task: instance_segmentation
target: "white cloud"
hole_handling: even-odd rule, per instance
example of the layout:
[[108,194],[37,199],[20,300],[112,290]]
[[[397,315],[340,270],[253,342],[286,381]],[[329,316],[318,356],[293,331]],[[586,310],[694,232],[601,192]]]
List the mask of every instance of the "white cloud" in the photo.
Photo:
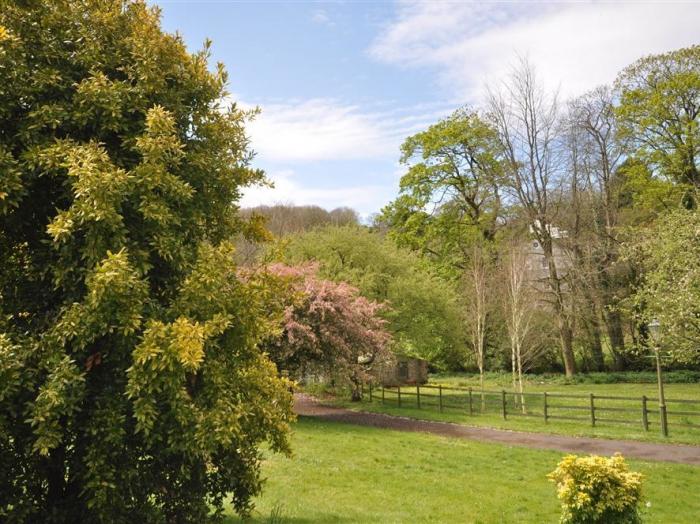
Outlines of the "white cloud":
[[[316,99],[260,103],[261,113],[245,127],[251,139],[251,147],[257,153],[256,164],[266,168],[268,179],[274,183],[274,188],[255,186],[246,189],[240,204],[244,207],[282,203],[301,205],[320,205],[327,209],[344,206],[352,207],[365,218],[378,210],[395,197],[396,187],[402,171],[397,165],[386,169],[387,160],[396,162],[400,154],[400,145],[405,138],[422,130],[453,111],[456,106],[451,103],[423,103],[404,107],[392,102],[376,102],[366,105],[344,103],[334,99]],[[325,181],[333,186],[318,187],[318,171],[336,172],[327,162],[342,160],[339,167],[342,174],[328,175]],[[248,101],[239,101],[239,106],[249,109],[256,106]],[[355,176],[347,176],[353,171],[348,165],[363,170]]]
[[330,210],[334,208],[347,206],[366,214],[379,209],[391,196],[392,187],[373,185],[352,186],[331,188],[306,187],[293,170],[282,170],[268,174],[268,179],[274,183],[274,188],[257,186],[247,188],[240,203],[242,207],[252,207],[260,205],[270,205],[280,203],[298,205],[319,205]]
[[700,3],[645,3],[641,2],[544,4],[540,3],[507,3],[463,4],[452,2],[399,3],[397,16],[376,39],[368,52],[377,60],[409,67],[437,67],[441,83],[456,94],[461,100],[478,101],[483,96],[485,83],[501,81],[519,56],[527,56],[548,88],[560,87],[563,95],[568,96],[579,94],[599,84],[612,82],[618,71],[641,56],[687,46],[697,42],[697,22],[700,18]]
[[449,114],[453,106],[428,105],[404,108],[398,107],[382,110],[375,106],[367,108],[330,99],[311,99],[261,105],[262,113],[247,126],[253,148],[262,160],[270,162],[307,162],[325,160],[373,159],[399,156],[399,144],[409,135],[428,126],[440,117]]
[[311,18],[312,22],[321,25],[325,25],[334,28],[335,24],[330,17],[327,12],[323,9],[317,9],[312,12]]

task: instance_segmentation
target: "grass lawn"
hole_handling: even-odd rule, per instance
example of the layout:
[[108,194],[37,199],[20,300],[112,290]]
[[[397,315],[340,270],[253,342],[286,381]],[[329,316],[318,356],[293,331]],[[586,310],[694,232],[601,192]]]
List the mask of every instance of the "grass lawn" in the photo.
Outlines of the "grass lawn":
[[[545,477],[561,458],[562,453],[511,447],[486,443],[304,419],[296,424],[292,443],[295,456],[290,459],[277,455],[267,455],[262,471],[268,480],[251,522],[323,523],[375,522],[380,523],[404,522],[517,523],[556,523],[560,514],[554,487]],[[650,507],[645,510],[645,523],[695,523],[700,512],[700,468],[673,464],[630,461],[632,468],[646,475],[644,492]],[[227,523],[241,522],[238,518],[230,516]]]
[[[327,397],[333,402],[350,408],[432,420],[455,422],[470,425],[560,434],[677,443],[700,444],[700,427],[679,426],[679,422],[700,425],[700,383],[673,383],[665,385],[667,399],[696,400],[698,404],[681,404],[668,402],[670,436],[666,438],[661,435],[656,401],[657,394],[656,383],[567,383],[560,380],[536,376],[527,382],[525,391],[531,393],[547,392],[553,395],[548,398],[549,415],[582,418],[576,422],[552,418],[545,424],[543,414],[543,395],[526,397],[528,417],[516,415],[520,412],[512,405],[513,397],[509,396],[508,416],[505,421],[502,416],[500,394],[495,393],[486,397],[486,410],[479,413],[478,375],[456,375],[431,377],[430,385],[473,387],[473,415],[468,414],[468,394],[463,391],[443,389],[444,412],[438,412],[437,390],[425,388],[421,389],[421,409],[417,408],[415,388],[408,387],[402,388],[402,406],[399,407],[396,393],[389,390],[385,391],[385,402],[381,404],[379,392],[375,395],[374,402],[369,404],[367,396],[362,404],[352,403],[346,396]],[[497,392],[502,389],[512,391],[509,375],[490,374],[484,384],[487,391]],[[598,396],[618,396],[635,398],[631,401],[595,399],[597,426],[591,428],[588,396],[591,392]],[[649,397],[648,408],[649,431],[644,431],[641,420],[642,395]],[[580,398],[556,398],[556,394],[580,395]],[[605,419],[624,420],[628,423],[612,422]],[[687,413],[676,415],[676,410]],[[619,411],[620,407],[630,411]],[[570,409],[559,406],[572,406]]]
[[[614,374],[599,374],[580,375],[575,382],[568,381],[561,375],[526,375],[525,390],[531,392],[592,393],[603,395],[636,396],[646,395],[655,398],[658,394],[657,384],[653,373],[624,373],[631,382],[606,382]],[[470,374],[433,375],[429,376],[429,384],[436,385],[466,387],[479,387],[479,374]],[[668,398],[700,400],[700,382],[678,383],[665,383],[665,393]],[[501,389],[512,390],[511,374],[502,373],[487,373],[485,379],[485,389]],[[636,376],[644,378],[644,382],[634,380]],[[666,373],[667,380],[672,379],[672,374]]]

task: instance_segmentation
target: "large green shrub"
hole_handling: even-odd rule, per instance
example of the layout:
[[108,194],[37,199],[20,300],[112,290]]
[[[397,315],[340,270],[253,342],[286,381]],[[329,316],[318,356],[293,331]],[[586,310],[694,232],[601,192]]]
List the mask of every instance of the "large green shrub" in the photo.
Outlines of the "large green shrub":
[[650,227],[625,246],[625,255],[644,271],[626,306],[637,316],[636,321],[643,325],[655,318],[661,323],[661,348],[675,364],[696,366],[700,361],[700,324],[696,321],[700,316],[700,211],[676,210],[660,218]]
[[578,457],[574,455],[565,456],[548,478],[556,483],[558,496],[562,505],[561,522],[565,524],[635,524],[641,522],[638,507],[641,500],[642,474],[630,472],[624,459],[619,453],[609,458],[598,456]]
[[3,3],[0,12],[0,352],[0,521],[12,523],[52,523],[203,522],[231,496],[236,509],[244,513],[260,487],[258,443],[269,441],[274,449],[286,450],[287,421],[291,418],[291,396],[272,363],[256,346],[271,331],[262,282],[240,280],[232,264],[233,249],[227,240],[240,231],[236,206],[242,187],[261,179],[261,173],[249,167],[250,153],[244,131],[246,113],[224,105],[226,75],[222,67],[210,72],[207,51],[189,54],[180,37],[161,32],[157,11],[139,0],[29,0]]

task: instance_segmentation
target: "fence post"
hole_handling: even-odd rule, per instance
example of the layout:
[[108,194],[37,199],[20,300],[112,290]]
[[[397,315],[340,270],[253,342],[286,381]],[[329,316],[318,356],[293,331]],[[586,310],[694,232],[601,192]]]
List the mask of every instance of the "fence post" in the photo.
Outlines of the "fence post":
[[507,416],[507,408],[506,391],[502,389],[502,415],[504,420],[506,420]]
[[397,386],[398,403],[398,407],[401,407],[401,394],[400,385]]
[[544,420],[546,424],[548,421],[548,409],[547,396],[547,392],[544,392],[543,397],[544,401],[543,408]]
[[647,403],[647,399],[646,395],[642,395],[642,421],[645,432],[649,430],[648,414]]
[[385,388],[383,384],[382,383],[381,390],[381,401],[383,405],[385,402]]
[[420,408],[421,406],[420,395],[420,386],[418,385],[416,385],[416,392],[417,404],[417,408],[421,409]]
[[370,404],[373,400],[373,391],[372,384],[370,381],[369,386],[369,396]]
[[594,394],[590,392],[590,411],[591,423],[592,427],[595,427],[596,421],[595,415]]
[[439,385],[439,411],[441,412],[443,411],[442,394],[442,385]]
[[668,431],[667,409],[666,405],[664,400],[664,402],[659,404],[660,419],[661,427],[661,432],[663,436],[668,437],[669,432]]
[[470,387],[468,388],[469,406],[469,415],[472,416],[473,414],[473,407],[472,388]]

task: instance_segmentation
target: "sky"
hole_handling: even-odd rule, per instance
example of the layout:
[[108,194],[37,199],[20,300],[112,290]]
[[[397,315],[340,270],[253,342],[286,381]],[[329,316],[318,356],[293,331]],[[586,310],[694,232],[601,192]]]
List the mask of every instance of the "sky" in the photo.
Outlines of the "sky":
[[253,165],[264,169],[275,188],[248,187],[242,201],[243,206],[280,203],[301,205],[316,204],[328,209],[343,206],[354,207],[365,219],[395,198],[404,168],[399,162],[401,142],[464,105],[482,105],[487,85],[498,86],[521,56],[529,59],[545,88],[558,91],[563,99],[576,96],[599,85],[612,82],[619,71],[639,57],[700,43],[696,26],[700,16],[700,2],[537,2],[493,1],[477,3],[450,1],[360,1],[315,2],[299,1],[159,0],[164,30],[181,33],[191,51],[200,49],[206,38],[213,40],[212,63],[223,62],[229,72],[231,97],[244,107],[260,107],[261,113],[247,128],[256,157]]

